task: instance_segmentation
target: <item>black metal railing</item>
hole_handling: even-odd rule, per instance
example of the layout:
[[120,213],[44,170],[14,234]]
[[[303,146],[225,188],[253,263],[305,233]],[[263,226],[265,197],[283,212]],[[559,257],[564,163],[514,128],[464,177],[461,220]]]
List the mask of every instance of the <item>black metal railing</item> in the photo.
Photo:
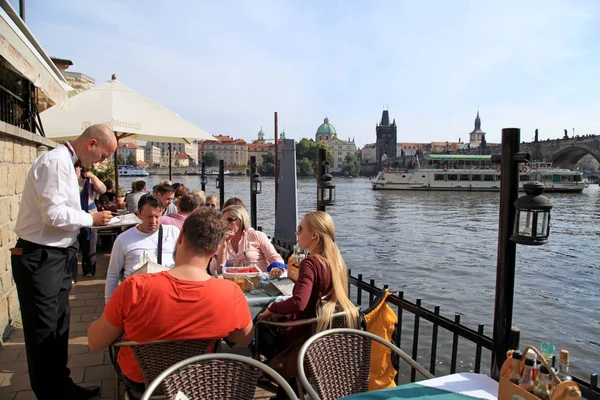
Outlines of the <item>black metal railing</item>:
[[[483,349],[492,351],[492,338],[484,334],[485,326],[480,323],[476,331],[460,323],[461,314],[455,314],[453,320],[440,315],[440,307],[436,305],[432,311],[422,306],[422,300],[418,299],[413,303],[405,299],[402,291],[390,295],[387,299],[388,303],[396,307],[396,314],[398,318],[398,333],[395,339],[395,345],[410,354],[413,358],[423,365],[427,365],[418,358],[424,359],[419,355],[419,340],[422,336],[423,328],[421,319],[432,323],[428,329],[431,336],[431,341],[429,349],[429,370],[434,376],[440,357],[438,350],[439,346],[438,339],[440,334],[439,327],[451,333],[451,343],[449,373],[462,372],[471,372],[480,373],[481,371]],[[356,296],[352,299],[358,306],[362,305],[364,291],[368,296],[368,306],[372,305],[373,301],[383,290],[387,289],[387,284],[380,288],[375,285],[375,281],[371,279],[368,283],[363,280],[362,273],[354,277],[349,270],[349,292]],[[597,374],[591,374],[588,382],[573,375],[573,380],[580,386],[583,398],[600,400],[600,391]],[[457,371],[459,358],[471,359],[466,352],[459,352],[459,340],[461,345],[466,345],[474,351],[472,364],[468,363],[473,368],[466,368],[467,371]],[[412,345],[409,353],[407,345],[403,349],[402,331],[412,331]],[[403,318],[405,312],[412,316],[414,321],[413,326],[403,330]],[[411,368],[410,381],[415,382],[415,370]],[[488,374],[488,367],[483,372]],[[556,361],[552,359],[553,367]]]
[[43,129],[36,102],[36,98],[35,88],[32,83],[25,78],[5,66],[6,61],[2,58],[0,65],[0,120],[9,124],[34,133],[38,132],[41,136],[45,136]]
[[[437,371],[441,377],[446,373],[467,372],[483,373],[488,374],[491,363],[492,337],[485,335],[485,324],[479,324],[476,330],[461,324],[461,314],[455,312],[454,319],[450,319],[440,314],[440,306],[435,305],[432,310],[425,308],[422,303],[422,299],[418,299],[413,303],[405,299],[403,292],[393,292],[387,299],[388,303],[394,306],[398,321],[397,334],[394,339],[394,344],[409,354],[423,366],[429,365],[429,370],[434,376]],[[377,287],[373,278],[367,282],[363,280],[363,275],[352,276],[350,269],[348,273],[349,293],[354,303],[365,309],[371,306],[376,298],[384,290],[389,288],[387,284],[381,288]],[[591,374],[588,381],[573,376],[573,380],[580,386],[583,398],[595,400],[600,400],[600,391],[597,374]],[[286,261],[293,251],[291,245],[271,239],[276,250],[282,257]],[[408,376],[400,369],[395,381],[400,384],[404,380],[416,381],[416,371],[411,368]],[[440,336],[448,335],[445,342],[451,342],[450,354],[440,354],[439,349],[444,349],[440,344]],[[422,345],[422,337],[430,337],[432,341],[426,346]],[[425,351],[429,352],[428,357],[424,356]],[[427,321],[428,325],[423,325],[422,321]],[[555,365],[554,357],[550,362]],[[449,359],[449,364],[443,361]],[[481,369],[484,364],[485,370]]]

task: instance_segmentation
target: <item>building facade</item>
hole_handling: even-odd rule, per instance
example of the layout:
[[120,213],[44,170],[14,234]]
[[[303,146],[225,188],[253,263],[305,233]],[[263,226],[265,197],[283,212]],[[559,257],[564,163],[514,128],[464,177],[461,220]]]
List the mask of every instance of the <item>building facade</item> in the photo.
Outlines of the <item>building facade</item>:
[[388,159],[397,157],[397,128],[395,119],[390,124],[388,110],[384,110],[382,114],[381,122],[376,125],[376,172],[381,171],[382,162]]
[[218,141],[203,141],[200,143],[198,152],[200,161],[206,153],[211,152],[215,154],[219,160],[224,160],[225,166],[240,166],[247,167],[249,160],[248,144],[242,139],[234,139],[228,136],[217,135],[213,137]]
[[324,141],[329,145],[333,152],[333,160],[329,171],[332,173],[343,173],[344,169],[344,162],[347,155],[351,153],[356,155],[356,146],[354,140],[349,138],[345,141],[338,138],[336,130],[334,126],[330,124],[329,120],[326,116],[323,123],[318,128],[315,135],[315,142]]
[[169,148],[169,144],[171,144],[171,151],[177,153],[184,153],[188,154],[193,161],[193,163],[197,164],[199,159],[198,156],[198,143],[192,143],[191,144],[185,143],[180,143],[158,142],[147,142],[147,146],[154,146],[158,147],[161,151],[161,153],[164,152],[168,154]]
[[159,147],[151,145],[150,143],[147,143],[144,149],[145,157],[145,161],[151,166],[159,166],[161,162],[161,150]]
[[145,161],[145,155],[144,148],[135,143],[129,142],[123,142],[119,144],[118,152],[117,156],[122,155],[125,160],[132,154],[136,161],[136,165],[140,161]]

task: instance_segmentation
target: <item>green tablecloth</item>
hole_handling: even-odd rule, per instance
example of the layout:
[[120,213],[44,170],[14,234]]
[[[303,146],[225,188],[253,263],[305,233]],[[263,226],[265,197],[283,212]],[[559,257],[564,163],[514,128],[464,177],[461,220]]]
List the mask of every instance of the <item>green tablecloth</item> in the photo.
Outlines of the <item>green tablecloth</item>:
[[473,400],[473,397],[436,388],[422,386],[417,383],[410,383],[398,387],[357,394],[342,398],[345,400],[389,400],[412,399],[441,400]]

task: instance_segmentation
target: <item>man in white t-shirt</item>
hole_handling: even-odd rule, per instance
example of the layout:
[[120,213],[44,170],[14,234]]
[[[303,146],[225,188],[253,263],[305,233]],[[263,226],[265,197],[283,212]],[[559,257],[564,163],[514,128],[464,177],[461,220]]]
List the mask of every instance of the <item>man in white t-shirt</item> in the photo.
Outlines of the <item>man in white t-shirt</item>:
[[134,272],[134,266],[138,265],[147,255],[164,266],[170,268],[174,265],[173,254],[180,231],[176,226],[162,225],[162,245],[161,258],[158,253],[161,218],[164,209],[161,200],[152,194],[146,194],[139,199],[137,216],[143,221],[139,226],[130,229],[118,236],[113,245],[107,274],[105,290],[105,301],[107,302],[119,283],[121,276],[126,278]]

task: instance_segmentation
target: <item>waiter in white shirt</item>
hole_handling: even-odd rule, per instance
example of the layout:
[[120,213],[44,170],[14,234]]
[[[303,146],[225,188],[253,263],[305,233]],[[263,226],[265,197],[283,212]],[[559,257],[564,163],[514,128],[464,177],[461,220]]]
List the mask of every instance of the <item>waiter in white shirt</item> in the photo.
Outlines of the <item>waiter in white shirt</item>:
[[38,399],[87,399],[99,396],[100,387],[83,388],[74,384],[67,366],[69,330],[69,293],[71,288],[70,261],[77,256],[77,237],[81,228],[106,224],[111,218],[111,212],[100,212],[89,214],[81,209],[78,180],[75,170],[76,165],[88,166],[106,159],[116,150],[117,142],[113,131],[107,125],[93,125],[85,130],[80,137],[37,158],[26,179],[15,231],[19,238],[12,252],[12,268],[20,302],[29,374],[32,389]]

